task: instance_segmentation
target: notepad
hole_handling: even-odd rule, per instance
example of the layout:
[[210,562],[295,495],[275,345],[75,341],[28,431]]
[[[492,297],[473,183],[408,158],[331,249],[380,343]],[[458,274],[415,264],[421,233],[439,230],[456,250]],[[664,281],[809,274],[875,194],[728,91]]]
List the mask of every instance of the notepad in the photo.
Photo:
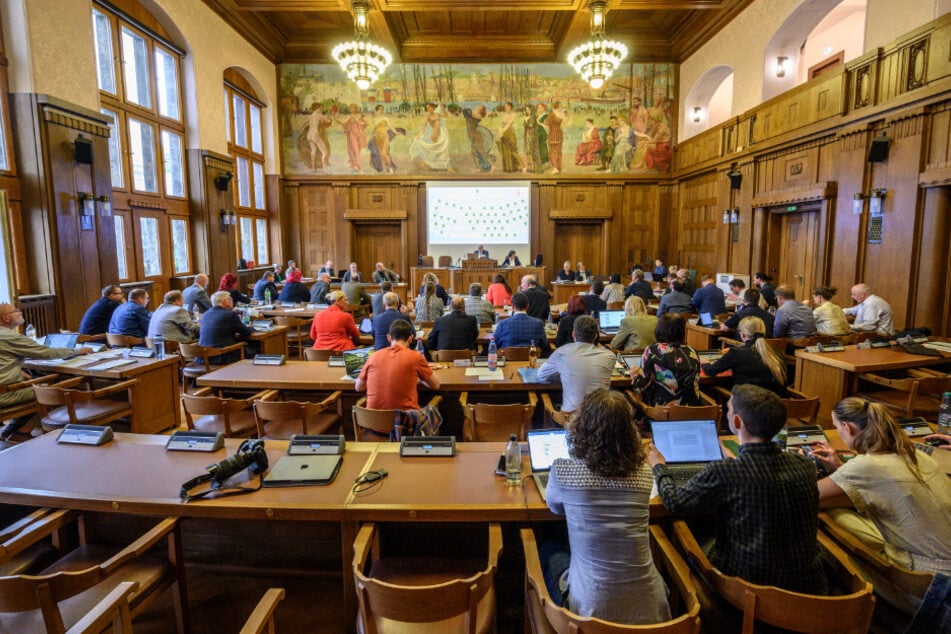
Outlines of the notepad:
[[93,371],[101,371],[108,370],[127,365],[136,363],[135,359],[127,359],[123,358],[109,361],[88,367],[87,369]]

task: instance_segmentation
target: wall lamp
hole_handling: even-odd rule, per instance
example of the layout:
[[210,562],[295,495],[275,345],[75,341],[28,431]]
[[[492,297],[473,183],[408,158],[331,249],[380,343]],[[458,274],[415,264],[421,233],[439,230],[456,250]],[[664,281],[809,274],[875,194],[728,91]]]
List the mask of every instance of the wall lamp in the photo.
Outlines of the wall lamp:
[[702,108],[698,106],[693,108],[693,115],[692,119],[694,123],[700,123],[701,119],[702,112]]
[[869,197],[869,210],[871,215],[880,215],[883,211],[883,202],[885,198],[887,190],[886,188],[878,188],[872,190]]
[[739,209],[740,208],[736,207],[732,209],[726,209],[723,211],[722,220],[723,224],[737,224],[739,220]]
[[237,224],[237,218],[236,214],[233,210],[219,209],[219,227],[222,232],[226,232],[229,226],[233,226]]
[[77,197],[80,203],[80,207],[79,211],[81,216],[93,216],[95,212],[95,205],[96,199],[91,193],[85,192],[77,192]]
[[784,56],[778,56],[776,63],[776,75],[779,79],[785,77],[786,71],[786,66],[788,62],[788,58]]
[[108,217],[112,216],[111,201],[108,196],[103,195],[96,199],[99,205],[99,210],[100,216],[104,217]]
[[860,192],[853,194],[852,211],[853,215],[861,215],[863,210],[865,197],[863,193]]

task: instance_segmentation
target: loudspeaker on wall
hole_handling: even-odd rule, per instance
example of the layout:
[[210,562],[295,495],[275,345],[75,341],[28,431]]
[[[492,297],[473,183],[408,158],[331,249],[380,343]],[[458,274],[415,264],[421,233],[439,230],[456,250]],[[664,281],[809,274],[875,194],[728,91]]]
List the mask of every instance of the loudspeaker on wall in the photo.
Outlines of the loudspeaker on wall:
[[740,172],[730,172],[726,175],[730,178],[731,189],[736,190],[741,189],[742,173]]
[[889,145],[890,141],[887,136],[882,135],[872,139],[869,149],[868,158],[868,162],[883,162],[887,160],[889,152]]
[[91,140],[81,135],[80,135],[73,141],[74,151],[74,159],[76,163],[89,165],[93,163],[93,144]]

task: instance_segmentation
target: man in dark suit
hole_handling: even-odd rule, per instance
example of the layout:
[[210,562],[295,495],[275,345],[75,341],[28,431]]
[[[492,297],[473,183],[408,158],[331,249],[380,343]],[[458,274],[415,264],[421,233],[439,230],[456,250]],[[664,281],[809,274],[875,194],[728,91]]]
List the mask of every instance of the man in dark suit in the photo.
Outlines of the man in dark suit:
[[310,302],[314,304],[324,304],[326,296],[331,291],[331,274],[324,272],[318,275],[318,281],[314,283],[310,290]]
[[81,321],[79,328],[79,332],[84,335],[99,335],[107,332],[110,321],[115,310],[123,303],[124,295],[121,288],[117,285],[108,285],[102,289],[101,297],[88,308]]
[[266,271],[261,279],[256,282],[253,293],[253,299],[263,302],[267,301],[267,291],[270,291],[270,297],[271,303],[277,299],[279,292],[274,281],[274,275],[273,271]]
[[529,300],[525,293],[519,292],[512,296],[513,313],[511,317],[500,320],[496,327],[495,338],[498,348],[513,347],[529,347],[532,341],[536,342],[540,352],[547,356],[550,348],[545,331],[543,320],[532,317],[526,313],[529,305]]
[[399,276],[391,270],[385,267],[382,262],[376,262],[376,269],[372,275],[372,281],[378,284],[386,281],[394,283],[398,281]]
[[389,347],[390,343],[387,338],[391,325],[394,321],[401,320],[411,323],[409,318],[399,310],[400,298],[396,293],[390,292],[383,293],[382,302],[383,308],[379,312],[375,309],[372,320],[374,339],[374,347],[378,350]]
[[715,281],[712,275],[706,274],[701,277],[701,287],[695,291],[692,297],[692,303],[697,313],[708,313],[715,316],[726,312],[725,295],[723,291],[715,285]]
[[147,337],[151,313],[147,308],[149,301],[149,293],[143,289],[135,289],[130,293],[129,301],[123,304],[113,312],[107,332],[111,334],[120,334],[140,338]]
[[479,244],[477,248],[474,253],[475,253],[477,259],[485,259],[489,258],[489,252],[485,249],[483,245]]
[[626,288],[624,294],[626,298],[634,295],[640,297],[647,305],[655,299],[654,291],[650,283],[644,280],[644,271],[639,268],[633,270],[631,274],[631,282]]
[[354,262],[350,262],[348,270],[344,274],[342,278],[342,282],[347,282],[352,281],[354,275],[359,275],[362,280],[362,276],[358,270],[357,264]]
[[521,284],[521,288],[529,300],[529,304],[527,312],[530,316],[543,320],[547,320],[550,313],[550,305],[551,297],[544,287],[539,286],[537,276],[530,274],[523,276]]
[[[243,324],[238,314],[233,311],[234,305],[230,294],[226,291],[217,291],[211,297],[212,307],[205,312],[200,321],[199,343],[201,346],[222,348],[239,342],[239,337],[246,338],[252,335],[252,330]],[[225,364],[237,361],[241,354],[237,351],[232,351],[209,359],[212,364]]]
[[440,350],[459,350],[466,349],[475,350],[477,340],[479,335],[478,318],[465,313],[465,299],[461,296],[454,296],[451,301],[451,312],[437,319],[428,338],[427,348],[431,351]]

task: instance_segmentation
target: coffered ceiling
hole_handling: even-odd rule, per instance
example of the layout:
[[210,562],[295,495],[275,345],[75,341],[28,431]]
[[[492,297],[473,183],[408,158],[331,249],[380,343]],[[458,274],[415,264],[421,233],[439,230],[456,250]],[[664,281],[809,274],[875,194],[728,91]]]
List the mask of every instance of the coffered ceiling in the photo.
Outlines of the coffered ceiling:
[[[389,48],[398,62],[564,62],[568,51],[588,38],[590,13],[584,0],[371,0],[370,24],[372,40]],[[336,43],[353,37],[350,0],[202,0],[274,63],[331,63],[330,51]],[[683,61],[754,0],[608,0],[606,23],[608,37],[624,42],[632,52],[626,61],[638,62]]]

